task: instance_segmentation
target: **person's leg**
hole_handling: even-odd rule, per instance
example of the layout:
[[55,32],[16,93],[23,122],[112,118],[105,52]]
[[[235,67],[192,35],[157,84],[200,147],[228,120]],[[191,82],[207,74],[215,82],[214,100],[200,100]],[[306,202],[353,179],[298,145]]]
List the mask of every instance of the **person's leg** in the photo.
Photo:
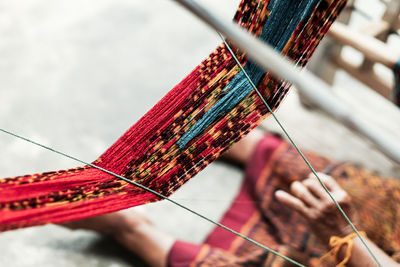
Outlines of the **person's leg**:
[[244,167],[250,159],[257,144],[262,139],[265,134],[262,130],[254,129],[245,137],[241,140],[235,144],[227,151],[221,156],[221,159],[240,165],[242,167]]
[[[153,226],[147,218],[138,213],[133,213],[128,216],[123,213],[119,212],[71,222],[62,225],[71,229],[84,229],[94,231],[114,237],[117,241],[127,249],[140,257],[151,266],[158,267],[162,267],[167,265],[168,256],[170,251],[176,240],[172,237]],[[251,131],[247,136],[237,143],[229,150],[223,154],[222,159],[244,166],[245,166],[250,159],[257,144],[263,138],[264,134],[261,130],[256,130]]]
[[169,235],[161,231],[151,224],[149,220],[144,216],[138,213],[134,213],[128,216],[120,212],[95,217],[63,224],[63,226],[73,229],[79,229],[92,230],[104,234],[109,235],[116,239],[120,244],[133,253],[141,257],[145,262],[154,267],[163,267],[167,266],[167,259],[169,252],[175,241],[175,239]]

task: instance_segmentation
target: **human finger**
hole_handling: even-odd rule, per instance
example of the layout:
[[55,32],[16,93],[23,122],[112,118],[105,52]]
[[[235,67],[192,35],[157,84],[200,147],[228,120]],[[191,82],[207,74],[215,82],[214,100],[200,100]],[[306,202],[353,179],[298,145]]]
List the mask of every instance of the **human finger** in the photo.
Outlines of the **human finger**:
[[329,196],[326,191],[315,177],[310,177],[312,178],[307,178],[307,179],[303,181],[303,183],[312,194],[320,200],[326,200],[330,197]]
[[319,201],[308,189],[303,183],[296,181],[291,184],[290,189],[291,193],[296,197],[302,201],[308,206],[310,207],[317,208],[319,207]]
[[[321,181],[326,187],[329,191],[333,191],[338,189],[341,188],[338,184],[333,177],[324,173],[318,172],[317,175]],[[309,178],[313,178],[317,179],[317,178],[314,173],[310,173]]]
[[293,209],[297,211],[304,216],[306,216],[308,209],[304,203],[299,199],[286,192],[282,190],[277,190],[275,193],[276,198],[282,203]]

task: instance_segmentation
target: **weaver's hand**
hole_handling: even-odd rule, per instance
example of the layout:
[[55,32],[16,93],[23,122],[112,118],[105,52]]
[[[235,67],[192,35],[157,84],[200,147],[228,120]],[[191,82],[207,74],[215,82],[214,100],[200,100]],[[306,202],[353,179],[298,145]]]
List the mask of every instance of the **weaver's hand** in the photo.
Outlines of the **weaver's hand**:
[[[331,236],[338,236],[342,237],[352,233],[352,230],[332,200],[317,179],[311,174],[307,179],[301,182],[293,182],[290,187],[290,194],[281,190],[276,191],[275,195],[279,201],[297,211],[307,219],[313,232],[319,237],[324,244],[328,245]],[[333,178],[322,173],[318,174],[334,198],[340,205],[353,223],[356,219],[355,214],[351,207],[351,201],[349,196],[336,182]]]

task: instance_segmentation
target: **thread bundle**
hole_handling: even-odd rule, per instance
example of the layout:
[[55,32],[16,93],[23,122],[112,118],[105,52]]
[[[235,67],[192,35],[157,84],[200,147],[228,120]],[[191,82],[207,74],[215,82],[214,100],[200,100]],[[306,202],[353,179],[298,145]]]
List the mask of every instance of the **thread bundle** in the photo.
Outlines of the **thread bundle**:
[[[102,155],[93,164],[146,186],[164,195],[168,196],[219,156],[224,151],[258,125],[269,115],[267,110],[238,67],[226,47],[222,44],[215,51],[176,86]],[[142,204],[157,201],[158,197],[101,171],[88,166],[78,168],[17,177],[0,180],[0,231],[47,223],[59,223],[107,213]],[[235,16],[235,21],[251,33],[274,47],[297,64],[304,66],[329,27],[345,4],[346,0],[243,0]],[[289,89],[289,84],[274,78],[247,59],[245,54],[240,51],[235,51],[247,71],[272,109],[276,109]]]

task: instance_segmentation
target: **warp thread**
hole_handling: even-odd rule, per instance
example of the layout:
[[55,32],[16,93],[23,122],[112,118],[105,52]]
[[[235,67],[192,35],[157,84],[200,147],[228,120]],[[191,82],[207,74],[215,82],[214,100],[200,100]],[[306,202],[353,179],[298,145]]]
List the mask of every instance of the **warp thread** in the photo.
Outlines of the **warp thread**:
[[[308,19],[312,11],[321,0],[314,0],[310,1],[306,0],[289,0],[287,1],[271,1],[268,6],[271,13],[263,29],[260,39],[272,46],[276,50],[281,52],[293,34],[300,22]],[[205,113],[203,117],[192,126],[177,142],[180,149],[183,149],[189,142],[202,133],[205,129],[211,125],[220,117],[225,115],[230,111],[247,96],[254,89],[241,71],[223,91],[227,93],[209,110]],[[254,84],[258,84],[265,71],[249,59],[244,68]]]
[[[263,121],[269,113],[255,92],[246,91],[251,87],[223,44],[187,76],[107,150],[93,164],[168,196],[219,156],[223,152]],[[48,223],[60,223],[102,214],[159,200],[155,195],[121,181],[115,181],[115,177],[89,166],[71,169],[0,179],[0,231]],[[323,0],[312,2],[304,0],[243,0],[235,17],[238,24],[257,36],[269,34],[274,38],[268,39],[274,47],[278,47],[282,39],[287,39],[282,54],[303,66],[310,57],[329,27],[345,4],[346,0]],[[273,78],[268,72],[264,73],[249,60],[244,66],[273,111],[278,106],[289,89],[287,84]],[[178,142],[183,135],[193,132],[189,139],[190,144],[181,141],[181,147]],[[191,129],[197,122],[205,129],[197,134]],[[205,115],[214,104],[215,114],[205,121]],[[304,10],[299,20],[294,14],[303,7],[310,7],[310,11]],[[290,27],[282,22],[298,24]],[[246,63],[246,55],[242,54],[241,59]],[[290,19],[284,16],[292,14]],[[318,2],[316,6],[311,5]]]

